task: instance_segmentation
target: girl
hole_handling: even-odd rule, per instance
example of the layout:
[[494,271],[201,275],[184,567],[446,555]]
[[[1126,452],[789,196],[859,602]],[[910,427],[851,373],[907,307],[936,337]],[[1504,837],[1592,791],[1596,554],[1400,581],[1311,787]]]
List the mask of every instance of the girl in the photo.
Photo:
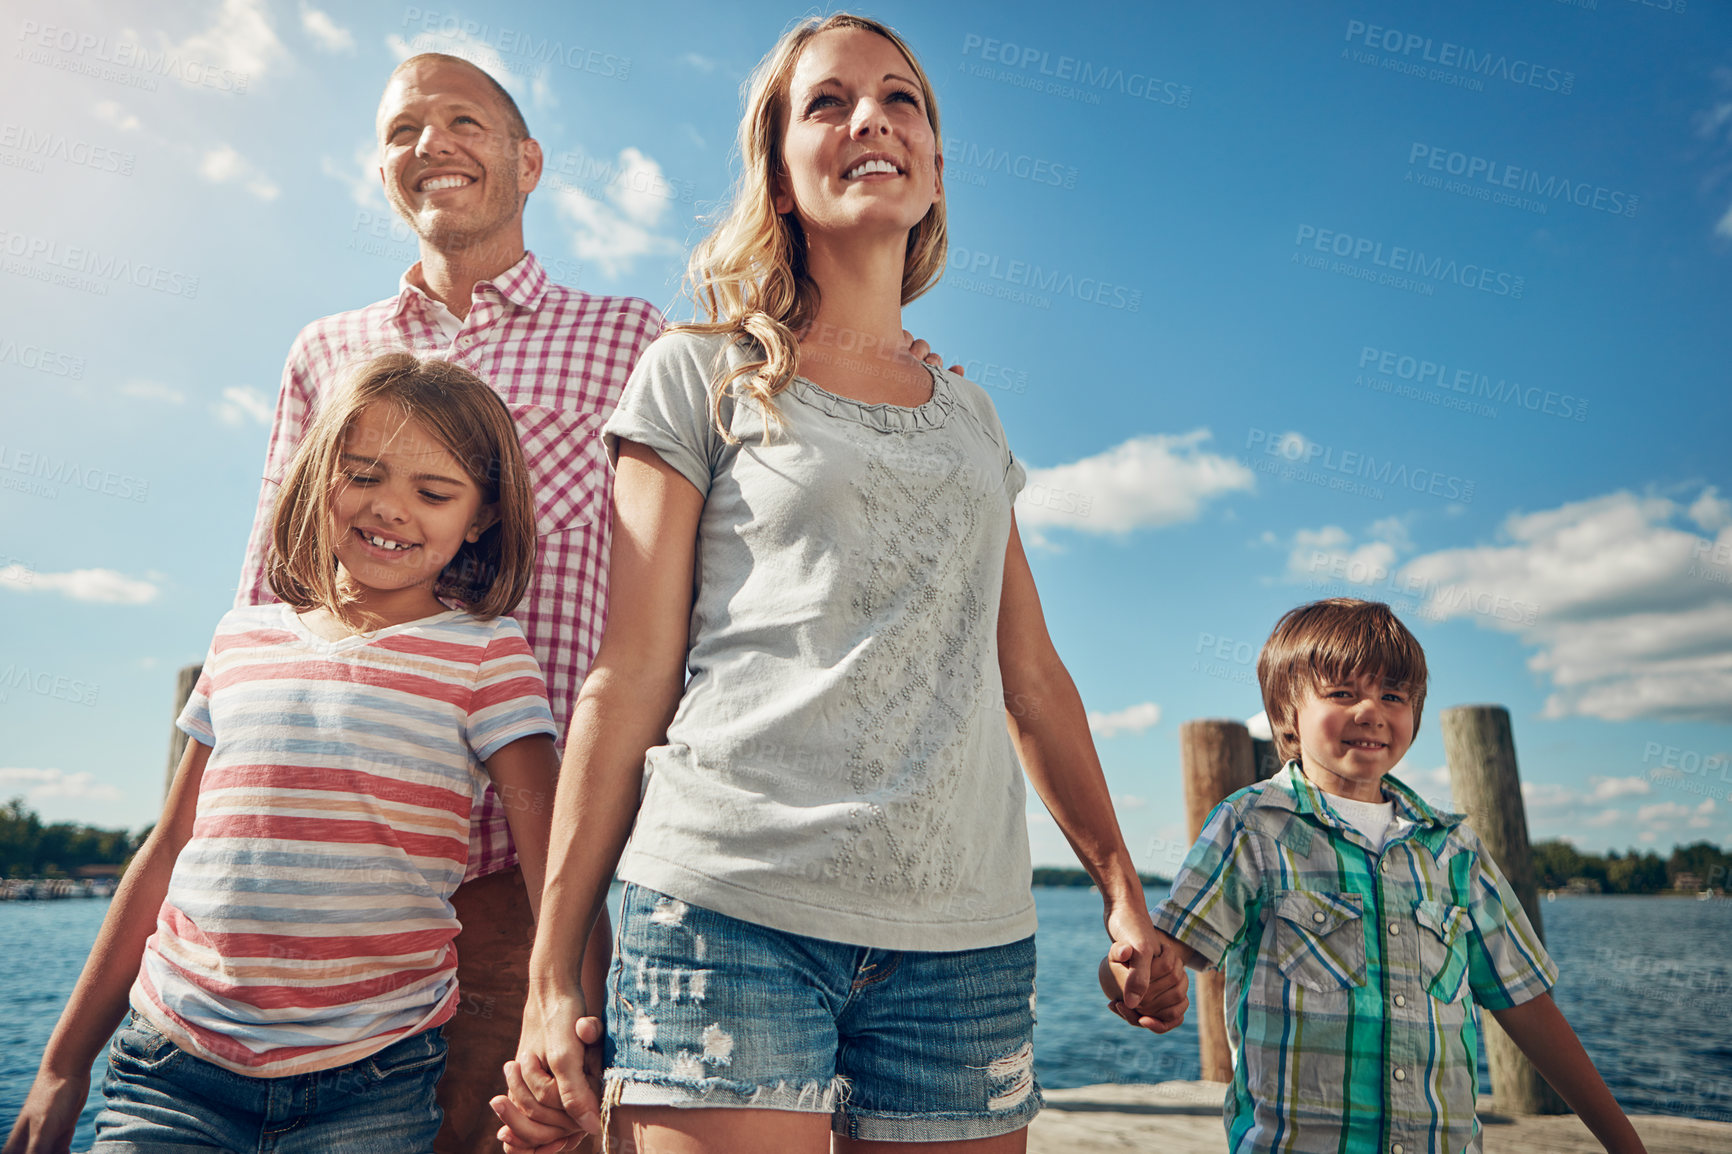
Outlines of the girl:
[[910,50],[883,24],[842,14],[789,31],[753,76],[739,142],[744,170],[728,216],[692,257],[692,281],[709,320],[658,340],[639,363],[604,436],[617,464],[611,610],[601,648],[574,712],[521,1048],[497,1107],[512,1149],[555,1146],[569,1117],[589,1129],[600,1123],[584,1077],[598,1028],[578,984],[584,942],[616,864],[626,887],[607,1012],[607,1103],[633,1151],[808,1151],[876,1149],[879,1142],[924,1142],[931,1151],[1017,1151],[1040,1102],[1032,1067],[1034,920],[1019,752],[1028,774],[1101,889],[1109,932],[1133,954],[1132,987],[1142,994],[1155,941],[1073,684],[1052,647],[1011,511],[1024,477],[984,391],[905,352],[900,307],[933,285],[946,262],[941,150],[932,90]]
[[455,366],[399,352],[366,363],[325,403],[291,467],[274,513],[270,584],[282,601],[225,614],[179,726],[191,736],[160,821],[132,863],[50,1044],[6,1151],[66,1151],[87,1094],[89,1065],[130,1001],[132,1016],[112,1041],[94,1152],[184,1149],[427,1152],[441,1119],[433,1094],[446,1055],[440,1027],[460,1006],[453,939],[460,929],[448,900],[466,868],[471,806],[488,774],[506,800],[533,901],[540,893],[556,760],[542,674],[509,611],[524,594],[534,556],[534,521],[525,466],[509,412],[481,380]]

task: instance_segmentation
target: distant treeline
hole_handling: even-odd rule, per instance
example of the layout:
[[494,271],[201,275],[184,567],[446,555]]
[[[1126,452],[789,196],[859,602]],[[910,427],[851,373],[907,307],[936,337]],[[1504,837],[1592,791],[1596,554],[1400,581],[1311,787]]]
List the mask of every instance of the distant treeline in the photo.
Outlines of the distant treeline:
[[[1032,885],[1036,887],[1088,887],[1094,884],[1087,872],[1079,868],[1036,867],[1032,872]],[[1138,874],[1144,886],[1165,887],[1170,885],[1172,879],[1153,874],[1145,874]]]
[[1666,859],[1653,852],[1620,854],[1614,850],[1602,855],[1580,852],[1565,841],[1547,841],[1533,845],[1533,860],[1537,884],[1543,889],[1579,889],[1618,894],[1639,894],[1678,890],[1725,889],[1731,884],[1732,854],[1705,841],[1675,848]]
[[90,865],[119,865],[126,861],[142,839],[122,830],[108,830],[72,823],[45,824],[25,803],[23,798],[15,798],[0,808],[0,875],[17,878],[70,876],[79,867]]

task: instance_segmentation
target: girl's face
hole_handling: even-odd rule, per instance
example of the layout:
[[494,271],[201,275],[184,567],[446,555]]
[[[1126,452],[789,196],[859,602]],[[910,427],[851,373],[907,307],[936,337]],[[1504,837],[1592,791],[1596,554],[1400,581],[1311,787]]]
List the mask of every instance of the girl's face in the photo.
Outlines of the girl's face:
[[392,405],[374,404],[360,411],[345,436],[330,502],[337,559],[362,609],[397,623],[443,611],[432,590],[438,577],[465,542],[474,542],[497,518],[496,506],[484,504],[482,492],[452,453],[423,426]]
[[942,191],[942,156],[938,154],[922,90],[909,63],[891,41],[864,29],[842,28],[821,33],[807,42],[791,75],[788,96],[788,121],[782,142],[784,171],[775,175],[774,207],[779,214],[795,213],[809,239],[827,233],[876,228],[904,237],[926,214]]

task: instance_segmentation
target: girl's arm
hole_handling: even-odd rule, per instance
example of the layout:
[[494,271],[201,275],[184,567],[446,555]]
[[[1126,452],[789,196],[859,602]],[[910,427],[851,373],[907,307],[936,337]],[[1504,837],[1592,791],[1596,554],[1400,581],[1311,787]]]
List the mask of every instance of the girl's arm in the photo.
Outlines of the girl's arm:
[[[1119,978],[1124,1003],[1149,1015],[1151,1028],[1177,1026],[1186,1004],[1186,980],[1180,959],[1164,951],[1151,923],[1142,886],[1123,840],[1091,736],[1083,703],[1048,634],[1037,590],[1013,519],[1007,551],[998,624],[999,659],[1010,732],[1027,775],[1104,898],[1106,927],[1115,945],[1129,944],[1131,956],[1111,960],[1125,971]],[[1151,967],[1156,985],[1151,995]]]
[[1548,992],[1514,1007],[1490,1011],[1527,1058],[1611,1154],[1647,1154],[1633,1126],[1612,1095],[1576,1035]]
[[62,1154],[69,1150],[77,1120],[88,1099],[90,1067],[127,1010],[129,991],[139,971],[146,941],[153,932],[177,857],[192,833],[199,787],[211,748],[194,738],[188,742],[159,821],[128,867],[85,965],[41,1059],[38,1073],[2,1154]]
[[517,739],[498,749],[484,765],[503,804],[511,837],[516,848],[533,916],[539,919],[541,894],[544,882],[558,763],[551,737],[544,733]]
[[591,1132],[599,1130],[599,1107],[585,1065],[599,1068],[599,1005],[586,1000],[579,977],[591,952],[586,946],[639,807],[645,751],[662,741],[682,693],[692,599],[696,533],[704,497],[650,448],[622,440],[615,481],[609,605],[604,635],[573,712],[552,818],[559,835],[551,845],[518,1058],[507,1070],[511,1094],[493,1101],[508,1129],[499,1136],[517,1150],[555,1141],[549,1129],[534,1121],[538,1103],[559,1104],[570,1119]]

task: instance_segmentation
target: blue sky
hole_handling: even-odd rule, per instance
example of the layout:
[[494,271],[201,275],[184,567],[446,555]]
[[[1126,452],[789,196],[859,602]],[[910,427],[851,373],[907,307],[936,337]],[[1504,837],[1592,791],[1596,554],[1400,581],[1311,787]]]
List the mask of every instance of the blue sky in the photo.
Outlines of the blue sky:
[[[874,5],[911,40],[937,85],[947,145],[952,268],[906,322],[988,386],[1032,481],[1018,508],[1054,635],[1087,701],[1133,853],[1144,867],[1169,873],[1183,847],[1176,735],[1186,718],[1255,715],[1254,653],[1281,611],[1338,591],[1390,599],[1425,644],[1433,672],[1427,714],[1405,772],[1427,795],[1448,799],[1437,710],[1468,701],[1511,709],[1534,832],[1594,849],[1732,840],[1732,404],[1727,401],[1732,275],[1732,15],[1705,0],[1480,0],[1468,3]],[[24,795],[47,817],[140,827],[159,807],[175,669],[200,658],[237,579],[284,352],[308,319],[390,295],[414,248],[388,215],[370,167],[372,112],[387,72],[408,51],[455,50],[493,66],[521,101],[550,169],[528,207],[528,242],[559,279],[590,291],[641,295],[679,316],[682,256],[727,185],[740,79],[802,8],[776,5],[345,4],[244,0],[154,6],[150,24],[128,5],[61,0],[7,5],[0,136],[0,796]],[[1030,816],[1037,862],[1070,860],[1049,818]]]

